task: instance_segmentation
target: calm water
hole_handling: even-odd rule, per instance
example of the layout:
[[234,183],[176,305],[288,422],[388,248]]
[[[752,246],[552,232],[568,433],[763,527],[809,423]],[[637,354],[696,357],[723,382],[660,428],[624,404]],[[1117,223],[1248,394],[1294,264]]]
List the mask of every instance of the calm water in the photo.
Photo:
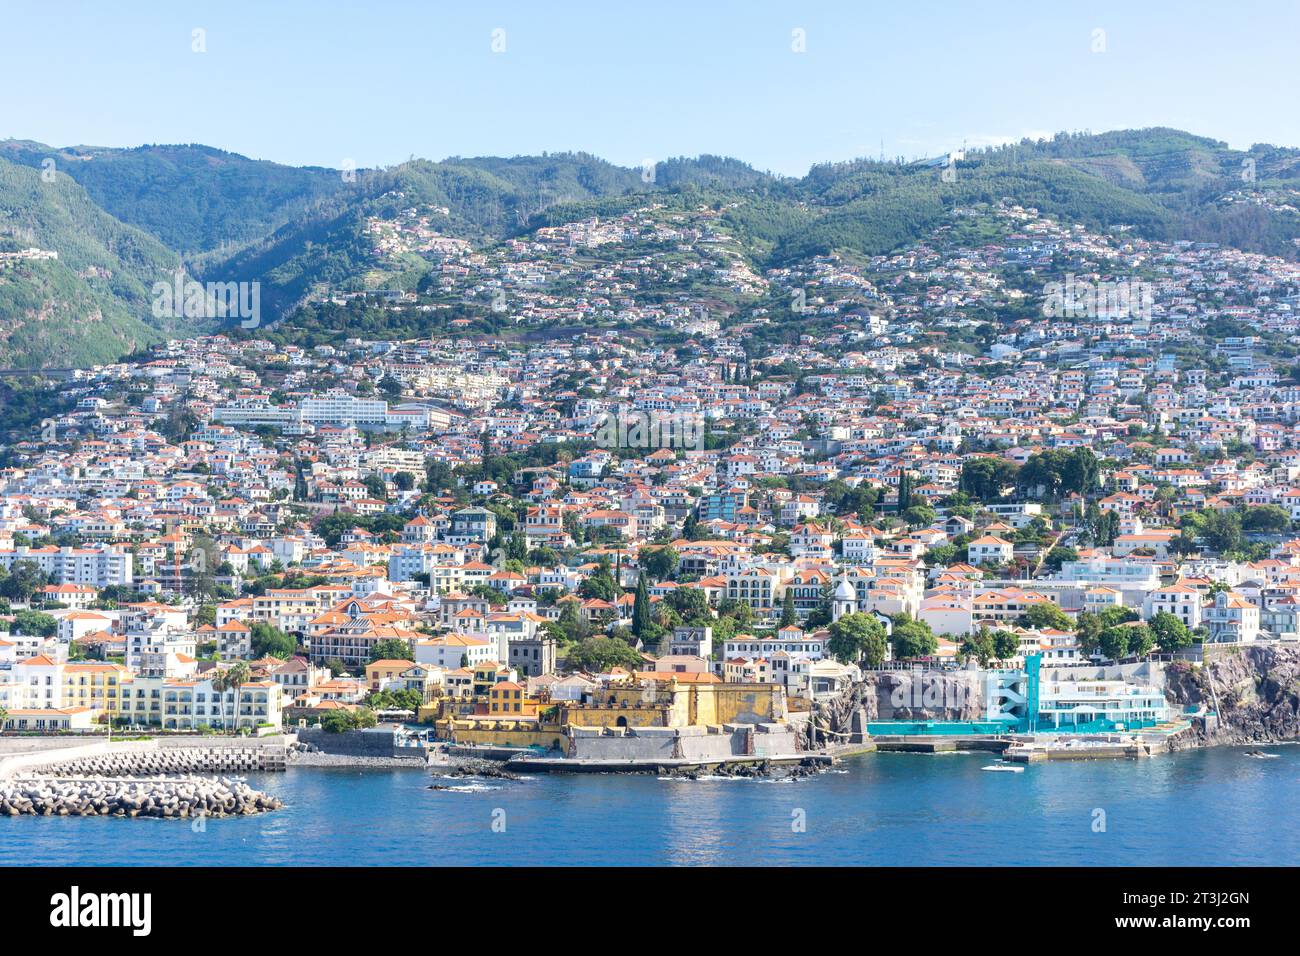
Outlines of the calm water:
[[[990,755],[868,755],[847,761],[839,771],[787,783],[740,780],[670,781],[641,776],[545,776],[518,781],[470,782],[455,792],[428,791],[431,778],[419,770],[368,771],[311,769],[250,776],[248,781],[285,799],[286,809],[258,817],[207,821],[205,832],[194,833],[189,822],[87,818],[0,818],[0,864],[232,865],[643,864],[812,864],[943,865],[947,864],[1148,865],[1295,864],[1300,861],[1300,747],[1270,747],[1280,760],[1250,759],[1243,749],[1214,749],[1138,761],[1100,761],[1029,766],[1023,774],[980,772]],[[1092,830],[1097,808],[1105,812],[1105,833]],[[803,812],[807,830],[793,833],[798,810]]]

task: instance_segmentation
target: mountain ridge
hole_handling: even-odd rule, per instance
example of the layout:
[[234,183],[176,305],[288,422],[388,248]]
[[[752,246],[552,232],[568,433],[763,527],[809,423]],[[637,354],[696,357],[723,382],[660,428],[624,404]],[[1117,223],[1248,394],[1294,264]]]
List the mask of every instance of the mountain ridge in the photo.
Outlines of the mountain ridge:
[[[814,165],[804,177],[778,176],[725,156],[677,157],[646,168],[622,167],[585,152],[419,159],[380,169],[339,170],[286,166],[199,144],[147,145],[132,148],[56,147],[15,139],[0,141],[0,238],[61,251],[60,264],[10,273],[0,300],[0,363],[59,364],[106,360],[115,348],[168,334],[175,325],[150,314],[148,287],[182,266],[202,281],[260,283],[267,322],[276,322],[322,291],[368,289],[380,284],[413,291],[438,258],[409,252],[377,263],[373,230],[413,211],[433,234],[478,247],[528,236],[547,226],[622,213],[647,202],[711,204],[753,269],[782,267],[834,251],[868,256],[894,251],[924,236],[956,208],[1010,200],[1092,229],[1128,228],[1145,239],[1217,242],[1256,252],[1296,259],[1300,220],[1293,194],[1300,185],[1300,150],[1261,144],[1235,151],[1219,140],[1164,127],[1094,134],[1063,134],[913,163],[862,158]],[[57,320],[31,344],[20,343],[38,316]],[[80,309],[101,325],[78,330],[73,320]]]

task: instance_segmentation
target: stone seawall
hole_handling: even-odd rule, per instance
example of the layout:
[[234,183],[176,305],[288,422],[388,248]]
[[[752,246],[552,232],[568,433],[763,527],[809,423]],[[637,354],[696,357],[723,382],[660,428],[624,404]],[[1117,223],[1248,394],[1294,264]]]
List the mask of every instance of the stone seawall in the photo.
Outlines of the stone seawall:
[[87,777],[106,776],[276,771],[285,769],[285,755],[283,749],[259,748],[244,749],[171,748],[163,750],[120,751],[53,762],[33,769],[37,775],[53,777]]
[[315,728],[301,728],[297,734],[297,742],[327,754],[366,757],[378,757],[413,756],[411,748],[396,748],[393,731],[390,727],[376,728],[335,733]]
[[188,777],[160,777],[146,780],[102,778],[90,779],[43,778],[0,782],[0,816],[102,816],[175,818],[245,816],[280,808],[283,803],[236,780]]

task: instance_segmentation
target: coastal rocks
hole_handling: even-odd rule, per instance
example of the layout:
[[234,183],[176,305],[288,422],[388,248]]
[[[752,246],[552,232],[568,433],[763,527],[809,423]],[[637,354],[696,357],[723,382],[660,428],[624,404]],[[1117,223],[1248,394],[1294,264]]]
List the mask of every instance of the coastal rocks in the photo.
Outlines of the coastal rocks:
[[660,776],[666,779],[698,780],[721,777],[747,779],[798,779],[814,775],[825,768],[812,759],[806,758],[796,763],[775,763],[768,761],[753,763],[728,762],[717,765],[670,768],[661,771]]
[[280,800],[252,788],[243,782],[220,778],[207,778],[186,776],[146,779],[83,779],[43,778],[0,781],[0,816],[99,816],[177,818],[247,816],[278,809],[283,805]]
[[[497,762],[475,758],[453,758],[454,763],[431,766],[434,776],[443,779],[485,778],[515,781],[522,779],[518,774],[512,772]],[[451,786],[440,783],[433,783],[427,789],[436,791],[465,789],[461,786]]]
[[451,777],[479,777],[512,780],[520,779],[518,774],[513,773],[497,762],[475,758],[461,758],[452,766],[440,769],[440,775]]
[[1194,721],[1194,735],[1189,735],[1181,746],[1261,743],[1300,739],[1300,647],[1281,647],[1274,645],[1245,646],[1224,649],[1201,667],[1178,660],[1166,666],[1166,694],[1169,701],[1180,709],[1200,708],[1217,715],[1217,720]]
[[[838,736],[855,732],[855,725],[865,726],[866,722],[879,719],[879,704],[875,676],[871,675],[867,680],[853,684],[838,696],[818,702],[814,707],[813,716],[819,733],[830,732]],[[801,730],[800,749],[807,749],[809,745],[806,730]]]
[[985,710],[984,695],[976,674],[971,672],[891,671],[868,675],[867,682],[874,679],[876,686],[877,714],[883,720],[938,721],[968,721],[982,718]]

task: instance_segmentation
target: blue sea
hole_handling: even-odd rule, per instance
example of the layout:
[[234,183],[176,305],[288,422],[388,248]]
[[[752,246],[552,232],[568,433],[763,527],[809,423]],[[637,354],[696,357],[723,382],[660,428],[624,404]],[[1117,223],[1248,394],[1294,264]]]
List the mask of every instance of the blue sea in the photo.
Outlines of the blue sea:
[[1020,774],[981,772],[994,758],[987,754],[871,754],[849,759],[831,772],[787,783],[743,779],[667,780],[651,776],[539,775],[517,781],[451,780],[454,791],[430,791],[431,777],[422,770],[292,769],[284,773],[249,775],[249,782],[284,799],[286,808],[254,818],[208,819],[198,833],[189,821],[82,818],[0,818],[0,865],[801,865],[1293,865],[1300,861],[1300,747],[1267,747],[1279,760],[1252,759],[1243,748],[1219,748],[1151,758],[1032,765]]

